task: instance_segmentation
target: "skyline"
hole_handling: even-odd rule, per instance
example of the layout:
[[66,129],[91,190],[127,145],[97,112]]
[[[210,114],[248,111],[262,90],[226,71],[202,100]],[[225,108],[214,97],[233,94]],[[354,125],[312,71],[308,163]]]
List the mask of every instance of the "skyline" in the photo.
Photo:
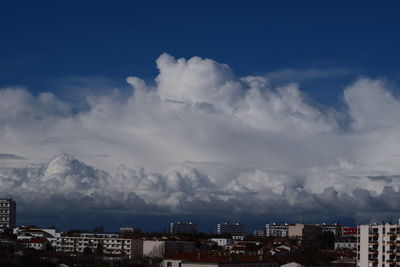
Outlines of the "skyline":
[[13,197],[19,204],[19,216],[27,221],[37,221],[40,225],[64,223],[68,227],[77,217],[88,223],[105,220],[107,228],[118,223],[139,218],[138,226],[160,218],[209,218],[213,222],[227,219],[270,222],[271,218],[292,222],[305,215],[307,221],[341,221],[353,224],[382,220],[394,221],[400,212],[400,178],[399,155],[400,111],[398,58],[400,39],[395,32],[400,23],[396,13],[399,6],[394,0],[380,4],[368,2],[302,3],[291,1],[260,3],[228,2],[187,4],[181,1],[120,3],[98,2],[54,2],[26,3],[4,3],[0,13],[0,35],[7,41],[0,44],[0,159],[0,197]]

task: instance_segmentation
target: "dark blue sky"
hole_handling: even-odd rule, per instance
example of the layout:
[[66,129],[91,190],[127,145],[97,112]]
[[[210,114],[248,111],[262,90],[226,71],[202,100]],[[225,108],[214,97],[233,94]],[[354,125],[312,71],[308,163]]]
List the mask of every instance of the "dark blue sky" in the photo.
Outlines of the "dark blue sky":
[[[3,1],[0,5],[0,60],[0,86],[24,85],[34,92],[48,90],[57,92],[57,88],[49,85],[49,81],[66,77],[105,77],[122,84],[128,75],[135,75],[151,81],[157,73],[154,61],[163,51],[178,57],[189,57],[196,56],[207,57],[229,65],[237,75],[261,74],[282,69],[327,69],[344,68],[353,70],[353,76],[362,75],[382,77],[397,80],[400,39],[398,32],[400,24],[398,1],[373,2],[363,1]],[[322,88],[306,84],[304,90],[308,91],[321,103],[329,103],[332,96],[337,96],[348,81],[332,83],[331,88]]]

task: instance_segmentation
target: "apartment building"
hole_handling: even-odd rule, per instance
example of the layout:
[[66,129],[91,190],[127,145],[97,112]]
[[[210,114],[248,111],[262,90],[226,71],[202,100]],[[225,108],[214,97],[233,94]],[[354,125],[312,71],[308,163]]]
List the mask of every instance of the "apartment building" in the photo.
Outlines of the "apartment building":
[[340,237],[342,233],[342,228],[340,224],[338,223],[329,224],[325,223],[323,223],[316,225],[319,226],[321,228],[322,232],[332,232],[335,236],[336,237]]
[[93,252],[99,249],[99,245],[104,254],[115,255],[126,255],[129,259],[132,258],[133,252],[138,247],[142,245],[142,240],[129,239],[125,238],[120,238],[118,234],[104,234],[84,233],[73,235],[64,235],[58,238],[57,237],[56,252],[73,252],[82,253],[87,247]]
[[265,227],[265,236],[270,237],[287,237],[289,234],[289,226],[291,226],[287,223],[281,224],[273,223],[271,224],[266,224]]
[[399,224],[395,225],[387,223],[385,224],[359,225],[357,228],[357,266],[364,267],[368,266],[391,267],[395,267],[400,266],[400,220]]
[[136,256],[140,256],[152,258],[161,258],[175,254],[180,253],[187,252],[191,252],[195,251],[195,242],[191,241],[166,240],[143,240],[143,250],[141,255],[134,255]]
[[175,234],[193,234],[198,232],[198,225],[194,223],[190,222],[173,222],[175,223],[170,223],[170,233]]
[[246,229],[245,225],[242,224],[238,222],[232,223],[224,222],[226,223],[217,224],[217,234],[221,234],[238,235],[245,235]]
[[12,199],[0,199],[0,228],[14,228],[16,224],[16,202]]
[[42,240],[43,239],[47,240],[47,243],[51,245],[52,247],[56,247],[57,242],[57,238],[61,238],[61,233],[59,232],[55,229],[37,228],[36,226],[21,226],[13,229],[13,233],[17,236],[17,240],[25,242],[29,241],[33,239],[38,239]]

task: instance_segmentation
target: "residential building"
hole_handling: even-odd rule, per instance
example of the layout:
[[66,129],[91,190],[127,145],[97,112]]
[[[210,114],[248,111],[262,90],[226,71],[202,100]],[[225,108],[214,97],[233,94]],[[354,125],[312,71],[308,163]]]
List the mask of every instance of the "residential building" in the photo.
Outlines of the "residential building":
[[345,236],[356,236],[357,234],[357,228],[355,227],[342,227],[342,234],[340,234],[344,237]]
[[61,233],[54,229],[37,228],[36,226],[21,226],[13,229],[13,233],[17,236],[17,240],[20,241],[29,241],[33,239],[43,239],[47,240],[47,243],[51,245],[53,247],[55,247],[57,243],[57,238],[61,237]]
[[396,266],[400,266],[400,220],[399,224],[395,225],[387,223],[385,224],[359,225],[357,228],[357,266],[363,267],[366,266],[392,267]]
[[287,223],[281,224],[274,223],[270,224],[266,224],[265,227],[265,236],[270,237],[287,237],[289,232],[289,224]]
[[322,223],[317,225],[318,226],[321,228],[322,232],[331,232],[333,233],[335,237],[340,237],[342,233],[342,228],[340,224],[339,223],[335,223],[331,224]]
[[27,248],[29,248],[37,250],[42,250],[42,251],[46,250],[48,242],[48,240],[44,238],[32,238],[32,239],[20,241],[19,243],[22,247]]
[[132,234],[139,233],[141,231],[138,227],[128,226],[124,226],[126,227],[121,227],[119,228],[119,232],[122,234]]
[[348,236],[344,237],[341,237],[335,240],[334,245],[334,249],[343,249],[356,250],[357,246],[357,238],[354,236]]
[[253,236],[256,237],[265,237],[266,235],[266,230],[264,229],[256,229],[255,231],[254,229]]
[[16,225],[16,202],[12,199],[0,199],[0,227],[3,228],[14,228]]
[[210,238],[211,241],[216,242],[218,246],[222,247],[228,244],[229,244],[233,243],[233,239],[227,238]]
[[140,256],[152,258],[164,258],[165,256],[169,256],[174,254],[186,252],[191,252],[195,251],[195,242],[191,241],[186,241],[166,240],[143,240],[143,251],[141,255],[134,255],[136,256]]
[[130,258],[132,258],[133,252],[136,248],[135,247],[141,246],[142,240],[138,240],[125,238],[120,238],[118,234],[104,234],[84,233],[73,235],[63,235],[57,239],[56,250],[58,252],[76,252],[81,253],[87,248],[94,252],[100,248],[104,254],[117,255],[126,255]]
[[298,224],[297,222],[297,224],[289,226],[288,236],[291,238],[295,238],[299,239],[301,244],[305,245],[311,242],[317,242],[318,236],[322,233],[322,229],[318,226],[309,224]]
[[221,234],[238,235],[245,235],[246,231],[246,227],[238,222],[232,223],[224,222],[226,223],[217,224],[217,234]]
[[175,234],[193,234],[198,232],[198,225],[194,223],[190,222],[176,222],[174,223],[170,223],[170,233]]

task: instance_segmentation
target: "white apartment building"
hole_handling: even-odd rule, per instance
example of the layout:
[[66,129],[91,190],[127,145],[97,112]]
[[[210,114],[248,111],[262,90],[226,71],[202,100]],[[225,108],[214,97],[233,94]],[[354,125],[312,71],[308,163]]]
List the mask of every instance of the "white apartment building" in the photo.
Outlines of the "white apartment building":
[[289,234],[289,226],[291,226],[287,223],[281,224],[273,223],[271,224],[266,224],[265,227],[265,236],[270,237],[268,236],[275,237],[287,237]]
[[229,223],[225,222],[226,223],[217,224],[217,234],[221,234],[240,235],[244,235],[246,231],[246,227],[238,222],[233,223]]
[[176,222],[174,223],[170,223],[170,233],[175,234],[193,234],[198,232],[198,225],[194,223],[190,222]]
[[400,266],[400,221],[398,225],[387,224],[358,225],[357,230],[357,266],[362,267],[374,266],[385,267],[395,267]]
[[133,252],[137,246],[141,246],[142,240],[136,240],[132,239],[120,238],[118,234],[103,234],[84,233],[74,236],[62,236],[58,238],[57,237],[56,252],[74,252],[81,253],[87,248],[91,249],[93,253],[96,251],[99,245],[100,245],[104,254],[119,255],[125,255],[129,258],[133,258],[132,257]]
[[14,228],[16,224],[16,203],[14,200],[10,199],[0,199],[0,228]]

